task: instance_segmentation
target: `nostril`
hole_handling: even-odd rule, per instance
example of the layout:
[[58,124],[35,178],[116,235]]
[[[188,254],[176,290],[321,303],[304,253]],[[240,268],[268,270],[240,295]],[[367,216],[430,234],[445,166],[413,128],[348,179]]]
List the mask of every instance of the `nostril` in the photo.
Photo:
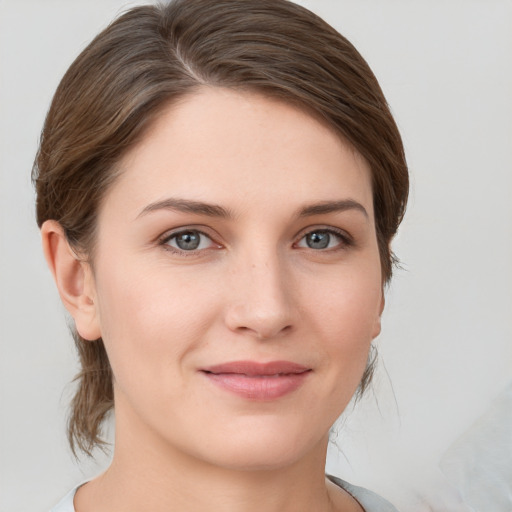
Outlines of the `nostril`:
[[270,339],[287,334],[292,330],[292,325],[286,325],[283,327],[278,327],[265,329],[263,328],[259,330],[258,335],[258,339],[264,340],[265,339]]
[[248,295],[244,292],[244,296],[240,297],[236,300],[227,304],[225,311],[224,320],[227,327],[233,332],[246,335],[250,335],[262,340],[269,339],[286,334],[292,331],[294,325],[297,320],[296,310],[288,297],[269,293],[257,295],[254,289],[252,294]]

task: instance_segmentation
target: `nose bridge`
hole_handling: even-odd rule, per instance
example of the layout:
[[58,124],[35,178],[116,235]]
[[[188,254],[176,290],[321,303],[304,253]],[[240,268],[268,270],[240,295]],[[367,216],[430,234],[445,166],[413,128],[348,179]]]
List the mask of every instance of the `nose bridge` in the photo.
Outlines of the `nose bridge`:
[[232,330],[248,332],[261,339],[274,337],[283,331],[291,328],[294,321],[291,288],[292,284],[285,265],[280,257],[276,248],[269,247],[265,248],[260,246],[257,250],[245,252],[238,258],[232,274],[230,300],[228,305],[227,320],[228,325]]

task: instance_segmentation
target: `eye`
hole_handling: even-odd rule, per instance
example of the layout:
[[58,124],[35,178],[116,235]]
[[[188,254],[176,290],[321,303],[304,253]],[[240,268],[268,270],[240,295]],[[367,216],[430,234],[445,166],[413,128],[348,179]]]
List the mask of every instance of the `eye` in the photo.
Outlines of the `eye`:
[[166,237],[161,243],[179,251],[196,251],[210,248],[215,245],[210,237],[200,231],[191,229],[178,232]]
[[333,230],[323,229],[317,229],[308,233],[299,240],[296,247],[307,248],[317,250],[322,250],[339,248],[350,245],[349,238]]

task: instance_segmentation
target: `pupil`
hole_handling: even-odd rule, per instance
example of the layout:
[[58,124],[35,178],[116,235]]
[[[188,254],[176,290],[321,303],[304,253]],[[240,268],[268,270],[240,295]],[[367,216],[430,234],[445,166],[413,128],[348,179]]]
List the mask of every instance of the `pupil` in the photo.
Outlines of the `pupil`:
[[306,239],[308,247],[315,249],[324,249],[329,245],[330,237],[329,233],[321,232],[314,232],[309,234]]
[[176,239],[176,243],[179,248],[183,250],[192,250],[197,249],[200,243],[200,235],[195,232],[185,232],[179,235],[178,235]]

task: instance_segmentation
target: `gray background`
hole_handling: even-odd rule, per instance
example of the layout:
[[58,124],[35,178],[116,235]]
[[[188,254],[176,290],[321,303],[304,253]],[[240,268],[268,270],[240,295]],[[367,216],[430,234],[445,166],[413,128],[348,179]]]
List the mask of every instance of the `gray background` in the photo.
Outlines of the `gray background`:
[[[441,500],[444,483],[437,466],[443,453],[467,429],[512,377],[512,1],[496,0],[409,1],[405,0],[319,0],[301,2],[328,20],[360,49],[379,79],[402,131],[412,175],[411,204],[394,248],[404,263],[387,294],[383,333],[377,342],[382,360],[373,391],[359,405],[348,410],[329,455],[329,470],[352,481],[375,489],[406,510],[425,510],[418,503],[421,495],[431,503]],[[0,0],[0,407],[0,508],[1,512],[45,511],[75,484],[99,472],[107,459],[76,465],[67,447],[65,436],[66,405],[72,390],[70,383],[77,368],[63,310],[45,265],[34,219],[33,194],[29,177],[38,137],[51,96],[67,66],[92,37],[131,2],[115,0]]]

